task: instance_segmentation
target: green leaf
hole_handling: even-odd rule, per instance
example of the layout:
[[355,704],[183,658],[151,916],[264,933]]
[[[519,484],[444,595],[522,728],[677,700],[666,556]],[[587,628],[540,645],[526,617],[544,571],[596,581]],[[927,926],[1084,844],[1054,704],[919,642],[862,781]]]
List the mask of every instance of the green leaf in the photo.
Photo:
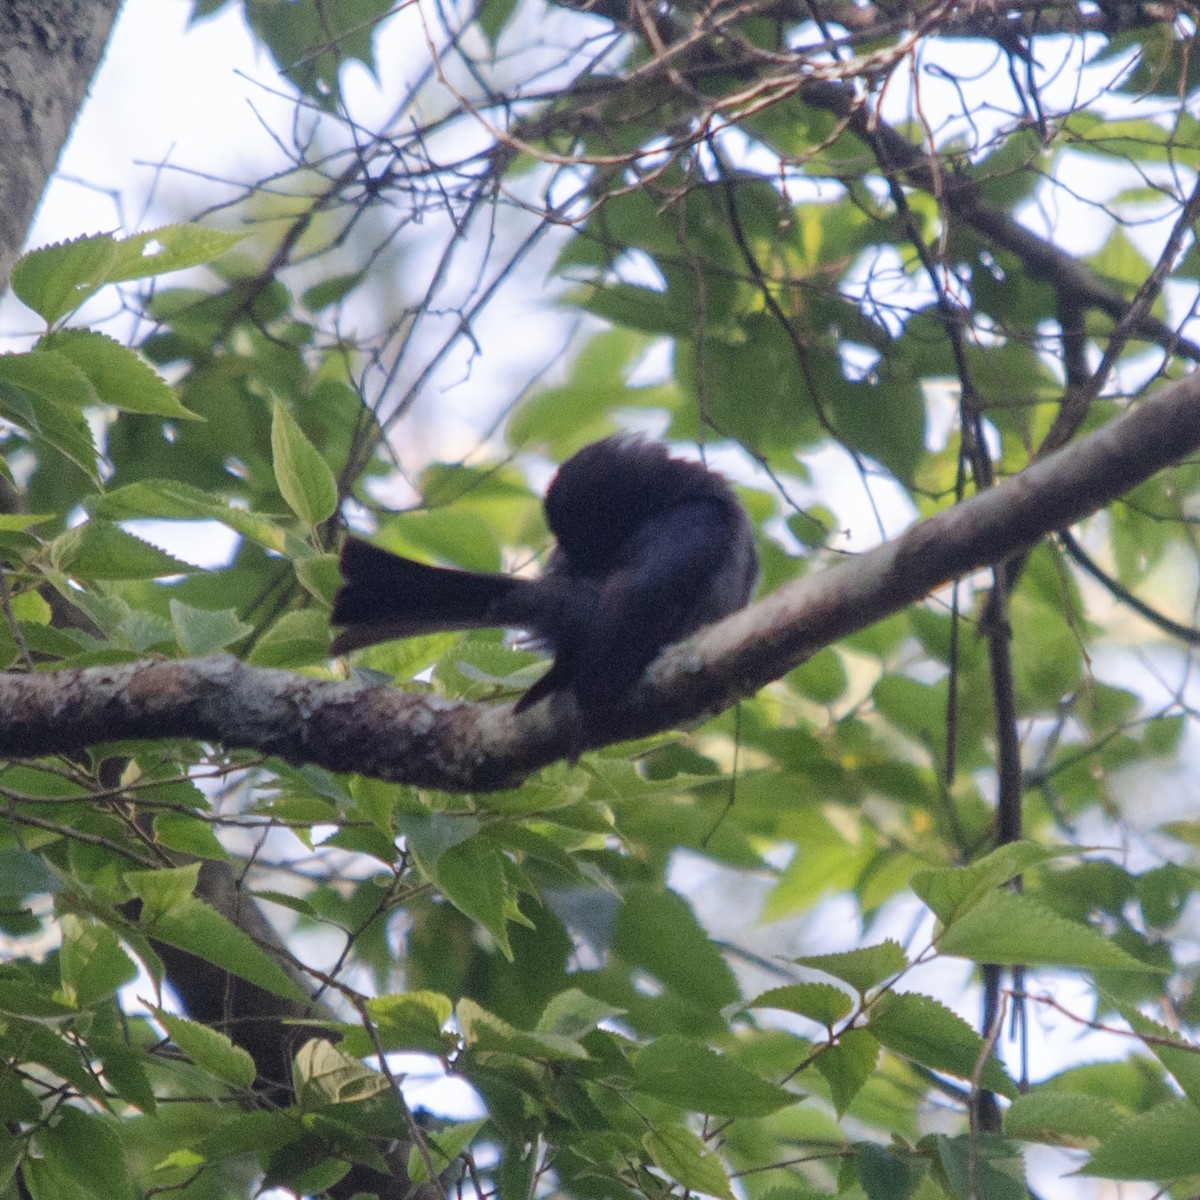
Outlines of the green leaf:
[[898,942],[890,939],[875,945],[835,954],[798,957],[792,960],[796,964],[818,970],[845,981],[861,993],[904,970],[908,965],[907,956]]
[[153,819],[153,828],[156,840],[160,845],[177,852],[213,860],[227,860],[229,856],[217,837],[211,824],[185,812],[158,812]]
[[[842,659],[836,650],[828,647],[817,652],[801,665],[787,674],[787,683],[809,699],[823,705],[833,704],[844,694],[848,685],[848,676]],[[798,528],[811,534],[813,527],[811,521],[803,521],[796,518],[788,523],[794,533]]]
[[19,259],[12,272],[12,288],[20,300],[51,324],[69,313],[109,280],[109,273],[117,256],[117,240],[110,235],[100,234],[55,244],[29,252]]
[[1135,1032],[1142,1037],[1147,1048],[1171,1074],[1189,1100],[1200,1108],[1200,1047],[1190,1044],[1175,1031],[1149,1018],[1130,1005],[1116,1004],[1117,1009]]
[[271,444],[276,482],[282,496],[289,506],[308,527],[313,528],[332,515],[337,505],[337,486],[332,471],[281,401],[276,399],[272,409]]
[[102,402],[87,374],[66,355],[50,348],[40,348],[28,352],[0,354],[0,385],[12,389],[19,389],[27,395],[34,406],[35,412],[42,412],[45,408],[78,409],[97,406]]
[[108,1036],[93,1032],[88,1039],[91,1051],[101,1060],[105,1080],[122,1100],[140,1109],[145,1115],[152,1116],[157,1110],[156,1098],[144,1064],[147,1058],[140,1048],[130,1044],[125,1035]]
[[247,235],[221,232],[192,225],[168,226],[119,240],[107,234],[86,236],[31,251],[19,260],[12,273],[12,286],[19,298],[51,324],[68,314],[105,284],[148,277],[212,261]]
[[747,1007],[752,1008],[774,1008],[797,1013],[828,1027],[847,1016],[853,1009],[853,999],[842,989],[830,984],[812,983],[801,983],[771,989],[755,998]]
[[55,450],[77,466],[95,483],[99,483],[96,445],[81,408],[97,403],[94,391],[82,372],[61,355],[35,351],[27,354],[0,354],[0,416],[27,432],[29,436]]
[[943,924],[948,926],[963,912],[975,904],[991,891],[1034,865],[1063,854],[1064,850],[1042,847],[1023,840],[1001,846],[967,867],[918,871],[912,876],[910,887],[928,905]]
[[123,878],[132,891],[142,902],[141,921],[152,922],[168,911],[188,904],[193,898],[199,877],[200,863],[193,863],[182,867],[126,872]]
[[57,878],[48,868],[45,861],[41,856],[22,849],[7,847],[0,850],[0,897],[21,899],[31,894],[57,892],[61,886]]
[[120,987],[137,977],[137,967],[122,948],[116,935],[112,930],[96,921],[86,921],[68,912],[61,920],[62,945],[59,957],[63,994],[69,1003],[82,1007],[112,996]]
[[1152,971],[1157,969],[1140,961],[1093,929],[1062,917],[1023,895],[998,890],[988,893],[943,933],[937,943],[940,953],[968,958],[976,962],[1014,965],[1075,967],[1093,970],[1106,969]]
[[535,1027],[537,1032],[576,1039],[596,1028],[601,1022],[622,1015],[624,1011],[613,1006],[576,988],[570,988],[550,998]]
[[629,890],[618,914],[611,949],[628,962],[642,968],[692,1002],[705,1008],[718,1009],[737,1000],[740,992],[731,968],[701,926],[687,901],[670,890],[647,887],[634,887]]
[[137,352],[102,334],[88,330],[72,329],[57,331],[43,338],[38,346],[63,357],[80,370],[91,384],[96,402],[123,410],[175,419],[203,420],[180,404],[173,390]]
[[173,271],[201,265],[215,260],[247,237],[248,233],[216,230],[189,223],[164,226],[128,237],[117,243],[117,252],[108,272],[109,282],[118,282],[164,275]]
[[[429,1135],[426,1139],[434,1169],[439,1173],[445,1170],[474,1140],[487,1124],[486,1119],[454,1123]],[[409,1179],[413,1184],[424,1183],[429,1177],[425,1157],[418,1146],[414,1144],[409,1152],[407,1171]]]
[[587,1058],[587,1052],[577,1040],[553,1034],[518,1029],[467,997],[458,1002],[456,1009],[457,1020],[467,1045],[473,1049],[499,1051],[536,1060],[579,1060]]
[[633,1065],[639,1088],[649,1095],[691,1111],[731,1117],[759,1117],[798,1102],[802,1096],[769,1082],[728,1057],[717,1053],[698,1041],[670,1034],[651,1043],[635,1055]]
[[[188,951],[269,991],[290,1000],[305,1001],[309,998],[284,970],[240,928],[208,905],[196,899],[178,900],[157,913],[147,905],[143,909],[140,927],[145,934],[182,950]],[[126,874],[126,880],[165,872],[138,872]]]
[[963,1135],[952,1137],[937,1135],[935,1141],[939,1163],[955,1197],[985,1197],[989,1200],[1028,1200],[1029,1193],[1026,1187],[1024,1165],[1019,1149],[1010,1142],[983,1131],[976,1135]]
[[508,439],[515,448],[544,450],[560,461],[594,437],[611,432],[613,411],[623,406],[632,408],[637,402],[637,393],[628,387],[623,374],[647,345],[644,335],[615,329],[589,339],[572,365],[570,379],[567,384],[537,392],[522,403],[508,422]]
[[50,544],[50,559],[55,568],[72,577],[83,580],[136,580],[191,573],[198,569],[177,559],[105,520],[91,519],[62,534]]
[[43,1115],[41,1099],[19,1078],[16,1069],[10,1066],[5,1068],[0,1075],[0,1120],[7,1121],[35,1122],[40,1121]]
[[919,1179],[919,1162],[913,1154],[899,1147],[889,1148],[870,1143],[862,1143],[857,1146],[854,1161],[855,1173],[868,1200],[907,1200],[913,1194]]
[[305,608],[284,613],[258,640],[246,660],[256,666],[273,667],[296,667],[322,662],[328,657],[330,637],[328,622],[328,614],[314,608]]
[[37,1142],[47,1159],[95,1200],[133,1200],[135,1192],[121,1139],[112,1120],[87,1113],[78,1108],[64,1105],[59,1111],[58,1121],[37,1131]]
[[835,1044],[819,1052],[813,1064],[829,1085],[834,1106],[839,1115],[843,1115],[864,1084],[874,1075],[879,1055],[879,1041],[865,1029],[851,1029],[841,1034]]
[[494,50],[500,37],[516,7],[516,0],[487,0],[476,7],[476,20],[490,47]]
[[322,280],[305,291],[302,296],[302,301],[306,307],[315,312],[339,302],[362,283],[366,277],[366,273],[362,271],[336,275]]
[[231,506],[221,499],[187,484],[171,480],[147,480],[114,490],[90,504],[93,515],[117,521],[140,518],[191,520],[213,519],[270,550],[294,559],[305,554],[307,548],[304,542],[265,516]]
[[254,1083],[257,1073],[253,1058],[247,1051],[234,1045],[226,1035],[194,1021],[156,1009],[155,1016],[176,1045],[194,1064],[235,1088],[248,1088]]
[[436,992],[418,991],[374,997],[366,1002],[367,1012],[374,1026],[374,1039],[361,1026],[350,1029],[338,1045],[347,1053],[359,1057],[366,1057],[377,1053],[376,1042],[386,1051],[421,1050],[435,1054],[444,1054],[447,1049],[447,1034],[442,1032],[453,1013],[452,1001],[446,996]]
[[[889,992],[881,996],[871,1009],[868,1028],[880,1043],[897,1054],[931,1068],[969,1080],[974,1077],[984,1050],[984,1040],[963,1019],[935,999],[921,994]],[[980,1077],[983,1086],[1008,1097],[1016,1095],[1016,1088],[994,1055],[988,1053]]]
[[1114,1103],[1105,1098],[1074,1092],[1039,1089],[1016,1097],[1004,1115],[1004,1131],[1007,1137],[1083,1149],[1093,1149],[1121,1124],[1122,1116]]
[[224,649],[253,631],[253,626],[241,621],[235,609],[226,609],[217,611],[193,607],[173,598],[168,602],[171,619],[179,645],[187,656],[201,656],[215,653]]
[[1104,1140],[1080,1173],[1111,1179],[1164,1181],[1200,1173],[1200,1109],[1187,1101],[1167,1101],[1124,1121]]
[[297,1098],[302,1107],[309,1109],[322,1107],[328,1104],[345,1104],[364,1100],[388,1089],[390,1085],[385,1075],[369,1068],[325,1039],[312,1038],[301,1047],[295,1058],[294,1073]]
[[662,1125],[643,1136],[643,1145],[653,1162],[666,1174],[687,1189],[727,1200],[735,1200],[727,1172],[719,1156],[709,1149],[702,1140],[689,1130],[679,1125]]
[[322,554],[305,559],[293,561],[293,568],[300,583],[313,597],[327,605],[331,604],[334,594],[342,583],[336,555],[330,554]]
[[414,848],[414,855],[422,869],[451,903],[468,917],[478,922],[490,933],[506,958],[512,962],[513,954],[507,931],[508,911],[508,893],[501,853],[494,844],[483,838],[471,837],[448,848],[432,864]]

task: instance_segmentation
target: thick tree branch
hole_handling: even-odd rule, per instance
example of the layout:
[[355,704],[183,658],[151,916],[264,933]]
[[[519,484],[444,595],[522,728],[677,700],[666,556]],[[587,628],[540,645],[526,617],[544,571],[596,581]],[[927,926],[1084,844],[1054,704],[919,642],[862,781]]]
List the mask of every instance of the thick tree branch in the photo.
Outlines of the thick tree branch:
[[515,785],[533,770],[588,747],[663,730],[727,706],[795,667],[815,651],[914,602],[948,581],[1004,558],[1098,510],[1160,470],[1200,447],[1200,371],[1163,389],[1132,411],[972,499],[929,518],[878,549],[781,588],[760,602],[661,654],[627,704],[584,729],[569,697],[557,695],[518,716],[508,704],[455,703],[378,686],[328,681],[247,666],[228,656],[0,676],[0,755],[41,755],[117,739],[186,736],[273,753],[295,761],[451,791],[491,790]]

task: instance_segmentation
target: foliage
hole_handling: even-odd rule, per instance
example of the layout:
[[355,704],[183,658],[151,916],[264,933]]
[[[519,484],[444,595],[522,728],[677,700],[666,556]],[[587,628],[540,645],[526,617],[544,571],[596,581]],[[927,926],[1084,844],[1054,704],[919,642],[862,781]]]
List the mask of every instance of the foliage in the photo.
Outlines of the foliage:
[[[1181,816],[1189,754],[1188,630],[1194,467],[1182,465],[1076,532],[833,647],[700,729],[587,755],[501,795],[451,796],[348,777],[166,736],[61,759],[2,763],[0,1031],[0,1196],[232,1198],[271,1185],[310,1195],[409,1195],[409,1183],[514,1197],[1009,1198],[1027,1196],[1026,1146],[1062,1147],[1059,1172],[1154,1181],[1172,1195],[1194,1194],[1200,1167],[1194,891],[1199,823]],[[1188,325],[1200,264],[1191,234],[1199,153],[1191,18],[1152,21],[1133,6],[1014,6],[1000,13],[816,3],[806,6],[430,5],[421,44],[441,57],[377,137],[352,122],[341,66],[374,63],[374,37],[390,4],[245,1],[249,24],[310,108],[291,172],[224,216],[231,233],[185,223],[127,237],[89,236],[25,256],[12,288],[45,327],[27,351],[0,357],[5,488],[1,653],[8,668],[42,670],[231,651],[253,663],[333,678],[327,623],[341,526],[366,521],[391,548],[484,570],[527,561],[547,540],[528,467],[628,423],[722,450],[761,536],[764,591],[957,501],[1111,415],[1198,356]],[[568,366],[511,402],[502,449],[415,466],[393,432],[444,371],[473,364],[482,312],[544,246],[561,306],[584,316]],[[537,674],[533,657],[493,633],[424,637],[365,650],[355,661],[407,686],[484,702],[509,698]],[[1064,1030],[1115,1029],[1105,1061],[1025,1065],[1001,1029],[1011,1011]],[[399,1074],[417,1062],[471,1085],[480,1110],[468,1120],[406,1102]],[[145,321],[131,349],[79,313],[107,288]],[[196,568],[199,522],[237,536],[228,563]],[[398,313],[377,317],[390,256],[412,268]],[[400,513],[376,502],[397,456],[414,498]],[[1052,218],[1076,194],[1089,207],[1092,246]],[[217,968],[222,986],[196,989],[196,962]],[[984,967],[982,987],[955,992],[967,964]],[[246,921],[261,906],[282,934]]]

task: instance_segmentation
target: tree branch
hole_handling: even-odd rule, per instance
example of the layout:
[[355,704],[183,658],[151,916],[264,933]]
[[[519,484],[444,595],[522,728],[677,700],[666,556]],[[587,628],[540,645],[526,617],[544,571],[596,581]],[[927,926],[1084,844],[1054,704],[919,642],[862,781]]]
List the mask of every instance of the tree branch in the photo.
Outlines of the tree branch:
[[992,246],[1008,250],[1018,258],[1032,277],[1049,283],[1059,295],[1069,296],[1074,304],[1103,312],[1116,322],[1129,321],[1123,331],[1193,361],[1200,361],[1200,346],[1148,312],[1138,312],[1130,321],[1131,303],[1116,289],[1097,276],[1089,267],[1012,218],[1004,209],[986,201],[976,180],[948,172],[941,161],[924,152],[858,100],[850,86],[837,81],[812,80],[800,87],[803,100],[848,122],[848,127],[871,147],[884,170],[901,173],[908,183],[938,197],[948,210],[987,239]]
[[453,702],[379,686],[327,681],[246,665],[226,656],[0,676],[0,755],[42,755],[118,739],[185,736],[273,753],[293,761],[451,791],[483,791],[513,786],[537,768],[590,747],[667,729],[725,707],[792,669],[817,650],[911,604],[950,580],[999,561],[1097,510],[1200,446],[1200,376],[1198,372],[1166,387],[1130,412],[983,493],[915,525],[899,538],[843,564],[795,582],[662,654],[623,706],[584,725],[570,695],[555,695],[518,716],[511,705]]

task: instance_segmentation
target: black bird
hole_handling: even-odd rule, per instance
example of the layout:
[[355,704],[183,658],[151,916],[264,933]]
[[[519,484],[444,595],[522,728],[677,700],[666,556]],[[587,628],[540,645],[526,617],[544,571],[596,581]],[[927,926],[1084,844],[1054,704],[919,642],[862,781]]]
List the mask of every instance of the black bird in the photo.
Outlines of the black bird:
[[550,670],[527,691],[516,706],[518,712],[555,691],[572,689],[582,710],[597,711],[614,702],[637,683],[646,667],[663,647],[746,605],[758,572],[751,525],[726,480],[697,462],[672,458],[663,444],[618,434],[584,447],[562,465],[545,495],[545,514],[557,543],[539,579],[427,566],[378,548],[356,537],[347,538],[339,558],[344,581],[334,600],[331,624],[344,627],[331,646],[334,655],[382,641],[440,630],[492,627],[518,628],[531,632],[555,657]]

